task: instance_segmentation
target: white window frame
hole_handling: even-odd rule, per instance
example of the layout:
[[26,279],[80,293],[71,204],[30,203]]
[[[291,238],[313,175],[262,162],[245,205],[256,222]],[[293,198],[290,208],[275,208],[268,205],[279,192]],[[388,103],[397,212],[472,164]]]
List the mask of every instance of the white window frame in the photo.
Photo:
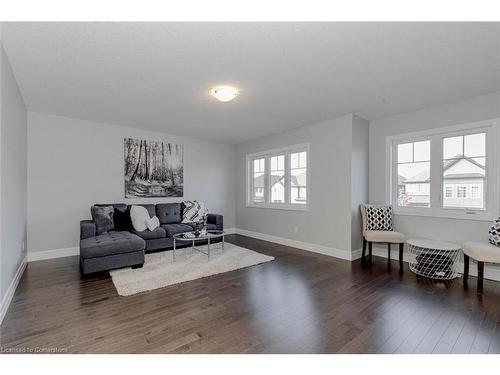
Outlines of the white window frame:
[[[310,151],[309,142],[295,145],[246,155],[246,207],[290,210],[305,211],[309,210],[311,184],[310,177]],[[307,196],[305,204],[291,203],[290,190],[291,179],[290,178],[290,154],[299,152],[307,152],[306,177]],[[285,155],[285,203],[273,203],[270,201],[271,195],[270,178],[271,174],[270,167],[270,158],[279,155]],[[265,174],[264,203],[255,203],[252,198],[253,184],[253,160],[265,157]]]
[[[499,203],[499,171],[500,119],[496,118],[488,120],[445,127],[429,130],[391,136],[386,137],[386,203],[393,205],[395,214],[400,215],[438,217],[487,221],[494,220],[498,215],[500,210]],[[479,133],[486,132],[486,183],[482,193],[485,199],[484,209],[443,208],[443,201],[444,181],[442,177],[443,171],[443,138]],[[397,144],[417,142],[431,139],[431,166],[430,207],[398,207],[396,162],[397,160]]]

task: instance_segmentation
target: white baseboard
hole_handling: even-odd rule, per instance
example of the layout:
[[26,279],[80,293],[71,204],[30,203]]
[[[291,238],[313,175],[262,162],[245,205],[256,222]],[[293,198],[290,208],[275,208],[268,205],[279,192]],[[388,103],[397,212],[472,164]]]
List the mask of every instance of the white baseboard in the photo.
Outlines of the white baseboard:
[[362,254],[362,250],[361,248],[353,251],[352,252],[352,259],[350,260],[356,260],[361,258]]
[[0,326],[6,314],[9,307],[18,285],[21,278],[23,274],[27,264],[27,256],[22,261],[17,270],[15,275],[8,288],[5,295],[0,303]]
[[[239,234],[250,237],[301,249],[342,259],[352,261],[361,257],[361,249],[350,251],[341,249],[337,249],[321,245],[304,242],[266,234],[235,228],[228,228],[224,230],[226,234]],[[69,247],[71,248],[66,248],[50,250],[29,252],[28,257],[29,262],[79,255],[79,247]]]
[[[484,278],[496,281],[500,281],[500,268],[492,265],[485,264]],[[387,259],[387,246],[382,247],[380,246],[374,245],[372,251],[373,255]],[[475,263],[472,259],[469,268],[469,274],[472,276],[477,276],[477,268]],[[391,259],[395,260],[399,260],[399,252],[397,249],[397,245],[393,245],[394,250],[391,249]],[[407,253],[405,251],[403,257],[404,262],[408,262]],[[463,269],[463,263],[460,262],[459,269]]]
[[354,260],[356,256],[360,257],[361,249],[356,250],[352,252],[348,250],[338,249],[321,245],[305,242],[290,239],[267,234],[245,230],[237,227],[235,233],[246,236],[271,242],[300,249],[334,257],[350,261]]
[[28,262],[38,261],[41,260],[45,260],[70,256],[79,255],[79,247],[71,247],[69,248],[65,248],[50,250],[40,251],[36,251],[28,252]]

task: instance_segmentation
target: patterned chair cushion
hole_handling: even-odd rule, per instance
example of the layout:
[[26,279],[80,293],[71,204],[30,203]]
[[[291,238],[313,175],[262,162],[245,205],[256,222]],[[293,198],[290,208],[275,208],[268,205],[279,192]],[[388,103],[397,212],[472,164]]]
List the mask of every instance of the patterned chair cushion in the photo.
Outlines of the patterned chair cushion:
[[367,230],[365,234],[365,239],[370,242],[391,243],[395,244],[396,243],[405,243],[405,236],[401,233],[395,231],[371,230]]
[[489,242],[492,244],[500,247],[500,217],[498,217],[492,226],[489,231]]
[[392,206],[388,205],[386,206],[370,205],[366,205],[367,230],[372,230],[393,231],[393,211]]

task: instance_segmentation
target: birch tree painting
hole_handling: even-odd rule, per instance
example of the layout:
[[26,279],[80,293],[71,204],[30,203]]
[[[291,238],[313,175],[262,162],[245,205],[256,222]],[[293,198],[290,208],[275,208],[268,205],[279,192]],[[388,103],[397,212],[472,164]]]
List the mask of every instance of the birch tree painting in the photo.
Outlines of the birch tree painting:
[[183,197],[183,145],[152,141],[124,138],[125,198],[148,197]]

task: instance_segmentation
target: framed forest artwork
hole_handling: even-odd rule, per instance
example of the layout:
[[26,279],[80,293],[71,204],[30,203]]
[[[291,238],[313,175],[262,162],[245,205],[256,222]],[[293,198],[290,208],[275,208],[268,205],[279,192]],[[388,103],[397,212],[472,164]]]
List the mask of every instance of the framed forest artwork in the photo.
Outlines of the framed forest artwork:
[[169,143],[157,141],[153,141],[125,138],[124,142],[125,198],[150,197],[183,197],[183,145]]

